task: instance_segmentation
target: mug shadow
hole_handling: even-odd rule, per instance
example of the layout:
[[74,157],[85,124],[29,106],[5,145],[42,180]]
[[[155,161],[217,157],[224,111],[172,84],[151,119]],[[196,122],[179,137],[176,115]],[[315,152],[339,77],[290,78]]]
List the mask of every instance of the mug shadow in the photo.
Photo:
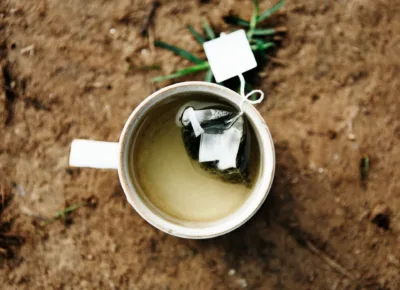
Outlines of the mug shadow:
[[[309,279],[313,279],[314,265],[321,263],[318,258],[310,260],[310,252],[306,244],[310,242],[320,249],[326,249],[330,246],[310,230],[301,229],[301,220],[295,213],[304,212],[300,201],[295,196],[304,191],[317,192],[315,179],[304,177],[296,159],[290,151],[287,143],[283,141],[275,144],[276,156],[276,170],[273,186],[264,204],[254,216],[245,224],[232,232],[216,238],[201,240],[190,240],[174,237],[158,230],[146,223],[137,215],[124,215],[124,219],[147,226],[142,230],[147,233],[143,241],[148,244],[150,252],[146,254],[152,259],[156,257],[168,257],[171,268],[176,268],[178,264],[194,259],[203,261],[208,270],[214,273],[220,272],[224,283],[230,284],[228,269],[234,269],[241,277],[245,277],[251,288],[262,289],[292,289],[299,283],[309,283]],[[125,197],[120,186],[116,186],[114,193],[110,196],[110,200],[124,204],[124,208],[127,212],[131,208],[125,201]],[[308,259],[309,267],[305,270],[304,259]],[[186,254],[175,255],[174,251],[182,251]]]
[[269,277],[275,276],[276,285],[280,289],[281,274],[286,276],[288,271],[303,277],[301,267],[292,257],[297,254],[295,248],[305,247],[306,241],[312,239],[309,234],[300,228],[298,219],[295,214],[296,201],[293,197],[293,189],[294,183],[300,182],[301,174],[297,161],[288,148],[287,142],[276,143],[276,171],[273,186],[264,204],[254,216],[245,224],[234,231],[223,236],[207,240],[198,240],[187,243],[201,252],[216,248],[223,253],[223,259],[228,267],[253,276],[252,283],[252,287],[261,287],[263,282],[259,277],[263,274],[269,273]]

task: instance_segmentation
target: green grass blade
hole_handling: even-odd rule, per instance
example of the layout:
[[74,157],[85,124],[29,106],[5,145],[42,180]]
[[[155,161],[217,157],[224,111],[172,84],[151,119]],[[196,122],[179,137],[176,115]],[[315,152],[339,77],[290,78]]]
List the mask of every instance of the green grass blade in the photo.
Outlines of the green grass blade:
[[276,30],[272,28],[268,29],[256,29],[253,31],[253,35],[255,36],[259,36],[272,35],[276,33]]
[[195,56],[189,52],[185,50],[179,48],[164,42],[160,41],[156,41],[154,42],[155,46],[163,48],[171,51],[176,54],[185,58],[194,63],[198,63],[199,64],[204,62],[205,61]]
[[362,182],[366,182],[368,179],[369,172],[370,168],[370,161],[368,156],[365,156],[361,159],[360,164],[360,168],[361,180]]
[[212,28],[206,19],[203,19],[203,27],[207,35],[210,40],[215,38],[215,34]]
[[257,22],[260,22],[266,19],[271,16],[271,15],[275,13],[285,4],[285,0],[280,0],[271,8],[262,13],[258,18]]
[[267,43],[262,39],[253,38],[250,43],[253,44],[253,43],[258,44],[260,44]]
[[67,214],[81,207],[86,205],[86,203],[79,203],[70,206],[62,210],[56,212],[56,213],[53,217],[53,218],[47,220],[46,223],[47,224],[49,224],[53,222],[58,219],[65,220]]
[[198,43],[202,45],[205,41],[205,40],[202,35],[195,30],[191,25],[187,25],[188,30],[189,30],[194,37]]
[[251,49],[254,51],[262,51],[274,46],[275,46],[275,43],[271,42],[262,43],[260,42],[258,43],[257,43],[253,45],[251,45]]
[[60,218],[65,219],[66,214],[71,212],[85,205],[85,203],[77,203],[79,204],[72,205],[62,210],[58,211],[54,217],[55,218],[57,218],[62,217]]
[[243,26],[248,27],[250,26],[250,22],[243,19],[239,17],[230,15],[225,17],[224,16],[224,21],[229,24],[231,24]]
[[207,82],[212,82],[213,78],[213,74],[211,68],[209,68],[205,76],[205,77],[204,81]]
[[247,33],[247,37],[249,41],[252,39],[253,33],[255,28],[256,28],[258,17],[259,9],[258,0],[253,0],[254,8],[250,22],[250,27]]
[[259,11],[259,7],[258,0],[253,0],[254,8],[253,14],[252,17],[252,19],[254,14],[256,16],[253,18],[257,18]]
[[209,67],[209,63],[207,62],[203,62],[203,63],[190,67],[180,70],[172,74],[164,76],[159,76],[152,78],[152,82],[158,82],[171,79],[180,77],[196,72],[210,68]]

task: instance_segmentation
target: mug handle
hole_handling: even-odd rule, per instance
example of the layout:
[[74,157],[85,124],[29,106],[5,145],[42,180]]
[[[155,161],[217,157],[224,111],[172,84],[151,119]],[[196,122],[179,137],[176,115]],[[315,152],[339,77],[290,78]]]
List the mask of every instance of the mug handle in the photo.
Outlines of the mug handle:
[[119,142],[111,142],[97,141],[80,139],[76,139],[72,141],[69,161],[69,165],[75,167],[86,167],[102,169],[118,169],[119,159]]

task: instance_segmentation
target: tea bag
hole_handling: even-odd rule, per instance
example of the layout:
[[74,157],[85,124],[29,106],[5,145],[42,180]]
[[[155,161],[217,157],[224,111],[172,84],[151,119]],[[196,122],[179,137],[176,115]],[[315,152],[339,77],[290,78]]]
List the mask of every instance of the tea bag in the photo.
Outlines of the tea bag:
[[223,179],[235,183],[249,183],[248,172],[248,167],[250,144],[250,138],[244,116],[233,108],[225,105],[210,103],[191,102],[186,104],[178,111],[177,118],[177,124],[182,127],[182,136],[185,147],[190,157],[199,162],[202,168],[219,176]]
[[[254,90],[245,95],[245,82],[243,73],[256,67],[257,63],[246,34],[244,30],[239,30],[228,34],[222,32],[220,37],[204,42],[203,46],[213,74],[217,84],[236,76],[240,78],[240,94],[242,99],[238,104],[239,110],[222,104],[189,103],[183,106],[177,114],[177,124],[182,127],[182,135],[185,147],[191,158],[198,161],[203,168],[218,175],[225,180],[235,183],[250,183],[248,171],[248,167],[250,152],[250,136],[244,113],[243,106],[244,102],[255,105],[261,102],[265,94],[259,90]],[[255,100],[248,99],[255,94],[260,94]]]

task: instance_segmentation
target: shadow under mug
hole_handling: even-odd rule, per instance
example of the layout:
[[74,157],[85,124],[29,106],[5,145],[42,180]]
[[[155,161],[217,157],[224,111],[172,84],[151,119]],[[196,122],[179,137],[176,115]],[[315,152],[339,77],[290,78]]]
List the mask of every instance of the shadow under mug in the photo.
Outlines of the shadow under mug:
[[177,222],[172,219],[168,218],[140,194],[138,189],[135,185],[135,179],[130,170],[130,155],[132,141],[149,109],[172,97],[177,98],[186,94],[204,94],[226,102],[237,108],[244,98],[237,93],[220,85],[204,82],[183,82],[163,88],[146,98],[132,113],[127,121],[121,134],[119,142],[106,142],[77,139],[73,141],[71,147],[70,166],[114,169],[118,169],[119,178],[127,200],[142,217],[153,226],[169,234],[183,238],[198,239],[211,238],[225,234],[239,227],[251,218],[262,205],[268,194],[272,184],[275,168],[275,152],[272,138],[268,128],[259,112],[250,103],[244,102],[243,107],[244,114],[252,127],[259,146],[259,170],[256,181],[249,196],[240,208],[226,217],[216,221],[199,223]]

